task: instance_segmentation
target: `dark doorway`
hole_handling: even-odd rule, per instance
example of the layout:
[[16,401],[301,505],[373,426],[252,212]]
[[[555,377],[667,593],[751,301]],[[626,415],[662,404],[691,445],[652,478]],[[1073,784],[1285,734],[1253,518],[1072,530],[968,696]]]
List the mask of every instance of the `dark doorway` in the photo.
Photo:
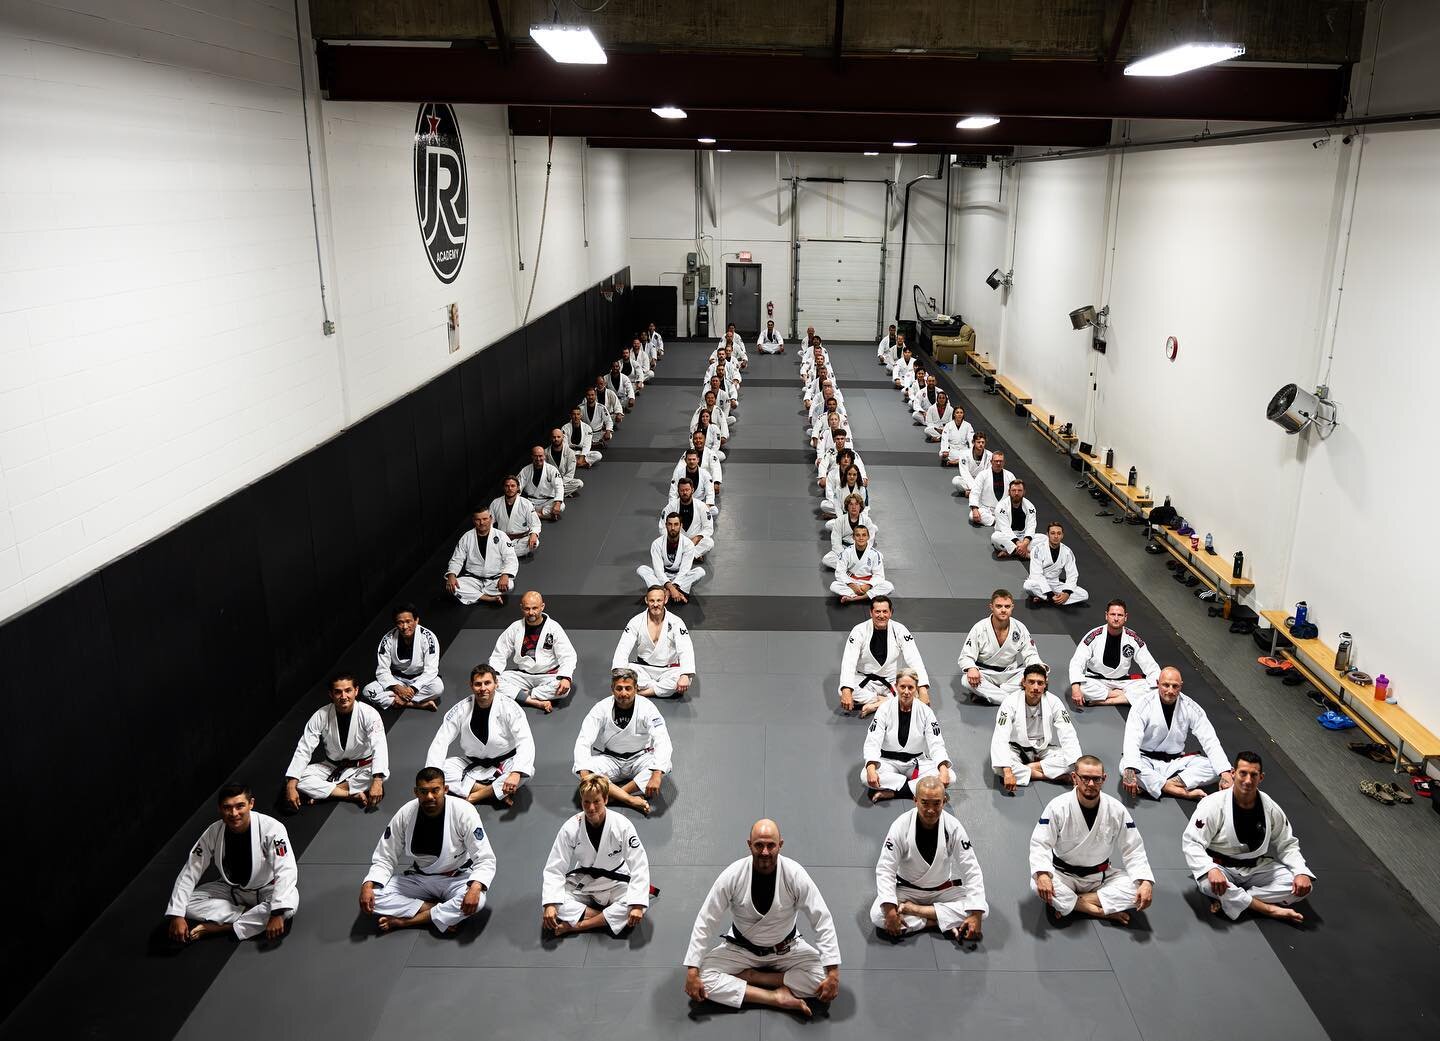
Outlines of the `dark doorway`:
[[761,265],[750,263],[726,264],[726,322],[735,324],[737,333],[748,340],[757,336],[761,325]]

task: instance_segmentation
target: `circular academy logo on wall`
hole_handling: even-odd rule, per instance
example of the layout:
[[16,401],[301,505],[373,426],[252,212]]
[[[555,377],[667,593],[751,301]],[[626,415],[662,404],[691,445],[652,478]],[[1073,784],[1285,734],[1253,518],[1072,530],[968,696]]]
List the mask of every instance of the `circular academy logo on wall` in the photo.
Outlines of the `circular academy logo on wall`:
[[417,214],[422,239],[430,265],[438,278],[448,285],[458,276],[464,257],[468,219],[468,188],[463,146],[457,117],[449,104],[427,103],[420,106],[415,129],[414,156],[414,179]]

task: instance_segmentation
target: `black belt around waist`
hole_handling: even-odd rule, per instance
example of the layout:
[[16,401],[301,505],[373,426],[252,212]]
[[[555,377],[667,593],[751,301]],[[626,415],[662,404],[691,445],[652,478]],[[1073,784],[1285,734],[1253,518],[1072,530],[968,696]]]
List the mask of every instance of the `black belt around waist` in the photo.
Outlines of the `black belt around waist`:
[[920,754],[901,751],[894,751],[881,749],[879,754],[882,759],[898,762],[910,762],[920,758]]
[[798,928],[793,928],[783,941],[773,946],[763,947],[755,944],[745,937],[732,925],[731,931],[722,936],[722,940],[740,947],[756,955],[765,956],[788,953],[796,939],[798,934]]
[[494,767],[515,756],[517,750],[512,748],[494,758],[485,758],[469,756],[465,757],[469,766],[477,766]]
[[1068,874],[1078,877],[1085,877],[1110,871],[1110,864],[1108,860],[1097,865],[1083,866],[1073,865],[1056,856],[1052,858],[1055,867]]
[[1023,763],[1027,765],[1041,761],[1048,749],[1038,749],[1027,746],[1023,746],[1015,742],[1010,742],[1010,748],[1019,755]]
[[465,863],[451,870],[442,872],[430,872],[413,865],[403,873],[407,875],[448,878],[453,877],[469,871],[474,862],[468,859]]
[[327,778],[327,782],[336,782],[343,775],[346,770],[371,766],[374,760],[374,756],[361,759],[334,761],[334,767]]
[[996,665],[977,660],[976,664],[976,668],[984,671],[995,672],[1002,672],[1009,671],[1016,666],[1005,666]]
[[1178,753],[1170,753],[1166,752],[1141,749],[1140,752],[1141,756],[1162,762],[1170,762],[1187,757],[1196,755],[1199,753],[1183,751]]
[[1207,848],[1205,853],[1218,865],[1226,867],[1246,869],[1258,866],[1263,860],[1272,859],[1265,853],[1253,858],[1245,859],[1235,857]]
[[594,878],[603,878],[618,882],[629,883],[632,877],[627,873],[616,870],[611,870],[590,866],[592,867],[578,867],[567,872],[567,875],[581,874]]
[[938,885],[932,886],[921,885],[897,876],[896,881],[897,886],[901,886],[919,891],[930,892],[936,892],[963,886],[963,879],[948,880]]
[[628,761],[640,755],[654,751],[654,746],[649,746],[630,752],[622,752],[603,749],[593,754],[608,756],[623,761]]

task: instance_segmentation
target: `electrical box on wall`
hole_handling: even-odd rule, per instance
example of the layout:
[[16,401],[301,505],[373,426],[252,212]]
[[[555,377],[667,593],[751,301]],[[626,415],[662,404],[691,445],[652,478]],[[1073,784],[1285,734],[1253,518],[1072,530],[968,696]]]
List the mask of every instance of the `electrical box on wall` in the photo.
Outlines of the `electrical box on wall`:
[[710,274],[711,270],[709,265],[700,265],[698,268],[698,275],[700,283],[707,286],[711,284]]
[[698,255],[694,252],[688,252],[686,259],[686,271],[692,273],[696,271],[698,264]]
[[695,274],[687,274],[682,277],[682,302],[688,304],[694,302],[696,293],[696,284],[697,282]]

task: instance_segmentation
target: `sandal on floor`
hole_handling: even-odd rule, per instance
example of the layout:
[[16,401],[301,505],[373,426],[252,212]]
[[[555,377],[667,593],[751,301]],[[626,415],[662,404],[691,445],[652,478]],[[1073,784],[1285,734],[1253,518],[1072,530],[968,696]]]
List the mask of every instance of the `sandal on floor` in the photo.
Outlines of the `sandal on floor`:
[[1388,792],[1399,803],[1409,804],[1413,803],[1413,797],[1411,793],[1403,788],[1396,782],[1387,782],[1379,786]]
[[1394,806],[1395,800],[1389,791],[1373,780],[1360,782],[1359,789],[1361,793],[1387,806]]
[[1262,656],[1257,658],[1257,662],[1266,668],[1267,672],[1272,675],[1278,675],[1294,668],[1293,663],[1285,659],[1268,656]]
[[1395,762],[1394,755],[1386,745],[1375,743],[1364,754],[1374,762],[1382,764],[1391,764]]

